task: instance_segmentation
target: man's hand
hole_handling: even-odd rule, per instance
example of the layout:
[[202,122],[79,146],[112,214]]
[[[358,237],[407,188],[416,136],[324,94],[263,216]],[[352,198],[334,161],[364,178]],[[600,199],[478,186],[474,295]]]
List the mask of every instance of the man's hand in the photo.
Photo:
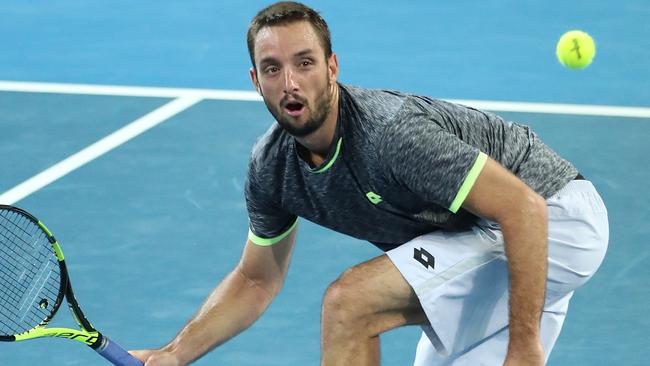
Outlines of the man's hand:
[[145,366],[183,366],[173,353],[167,351],[161,350],[136,350],[134,351],[129,351],[129,353],[143,362]]

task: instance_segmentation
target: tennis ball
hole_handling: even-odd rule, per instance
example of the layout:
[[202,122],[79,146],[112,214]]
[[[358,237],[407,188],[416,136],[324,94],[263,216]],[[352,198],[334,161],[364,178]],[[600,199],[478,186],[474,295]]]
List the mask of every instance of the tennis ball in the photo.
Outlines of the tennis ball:
[[559,61],[563,66],[572,69],[581,69],[587,67],[592,61],[596,53],[596,49],[594,41],[590,35],[580,30],[572,30],[562,35],[557,44],[556,49],[556,54]]

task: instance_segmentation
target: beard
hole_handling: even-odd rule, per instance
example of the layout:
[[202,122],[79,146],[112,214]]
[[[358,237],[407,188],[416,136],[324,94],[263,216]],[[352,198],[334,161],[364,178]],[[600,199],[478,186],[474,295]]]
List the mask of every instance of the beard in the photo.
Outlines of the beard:
[[305,108],[309,108],[310,116],[308,120],[303,124],[299,126],[293,124],[292,117],[285,114],[283,106],[287,97],[286,95],[277,106],[273,104],[262,95],[266,106],[269,111],[284,130],[291,135],[295,137],[303,137],[312,133],[322,126],[331,108],[332,95],[331,90],[331,83],[328,78],[325,88],[321,92],[317,93],[318,96],[314,103],[314,108],[307,104],[307,100],[293,94],[294,99],[300,102]]

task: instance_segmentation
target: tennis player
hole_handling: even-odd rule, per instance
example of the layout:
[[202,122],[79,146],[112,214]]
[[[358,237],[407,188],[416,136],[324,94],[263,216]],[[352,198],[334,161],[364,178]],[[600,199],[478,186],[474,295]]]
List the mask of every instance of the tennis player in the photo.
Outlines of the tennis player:
[[332,52],[328,27],[318,13],[302,4],[284,1],[265,8],[254,17],[248,31],[248,46],[253,66],[250,71],[252,82],[277,122],[258,141],[252,150],[245,192],[250,224],[249,236],[239,264],[212,293],[190,322],[163,349],[132,352],[149,366],[186,365],[249,327],[264,311],[283,285],[296,235],[298,217],[375,244],[386,253],[349,269],[328,287],[322,303],[321,365],[379,365],[380,334],[396,327],[417,323],[424,330],[415,355],[415,365],[544,365],[560,333],[574,291],[594,274],[604,258],[608,241],[608,220],[605,206],[591,182],[582,177],[574,166],[550,149],[529,128],[473,108],[394,91],[364,89],[338,83],[338,57]]

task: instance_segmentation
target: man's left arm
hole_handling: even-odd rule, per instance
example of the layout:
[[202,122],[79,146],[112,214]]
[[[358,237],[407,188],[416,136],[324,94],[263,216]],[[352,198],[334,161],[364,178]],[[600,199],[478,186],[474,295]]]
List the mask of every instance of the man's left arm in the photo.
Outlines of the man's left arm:
[[547,209],[545,200],[523,182],[494,160],[488,159],[462,205],[463,208],[479,216],[496,221],[500,224],[504,239],[510,279],[509,322],[509,343],[505,365],[544,365],[544,354],[540,339],[540,319],[544,303],[547,273]]

